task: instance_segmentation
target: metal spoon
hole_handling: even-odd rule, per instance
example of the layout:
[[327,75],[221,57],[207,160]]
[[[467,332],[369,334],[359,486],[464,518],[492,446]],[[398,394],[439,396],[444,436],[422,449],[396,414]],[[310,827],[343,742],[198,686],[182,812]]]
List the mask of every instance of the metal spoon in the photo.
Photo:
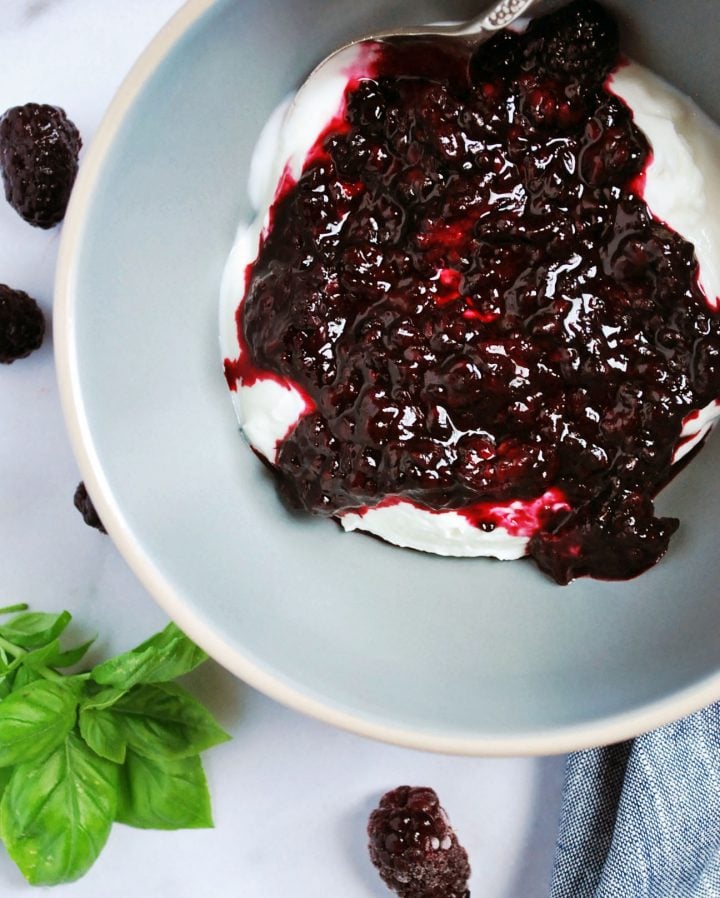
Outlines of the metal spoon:
[[507,27],[535,7],[534,16],[544,15],[565,4],[568,0],[495,0],[483,4],[485,10],[472,19],[465,22],[448,25],[426,25],[401,27],[391,30],[376,31],[354,40],[335,51],[316,67],[315,72],[338,52],[342,52],[345,48],[364,41],[428,35],[437,35],[460,38],[465,42],[476,46],[489,39],[494,33]]
[[549,13],[566,4],[569,0],[495,0],[489,3],[485,0],[483,12],[472,19],[464,22],[448,25],[423,25],[403,27],[390,30],[374,31],[346,43],[331,53],[316,66],[297,92],[293,106],[297,106],[307,86],[329,67],[336,68],[338,63],[338,57],[343,56],[360,44],[366,42],[416,36],[439,36],[457,39],[469,47],[475,48],[491,38],[496,32],[505,28],[527,13],[532,11],[535,17]]

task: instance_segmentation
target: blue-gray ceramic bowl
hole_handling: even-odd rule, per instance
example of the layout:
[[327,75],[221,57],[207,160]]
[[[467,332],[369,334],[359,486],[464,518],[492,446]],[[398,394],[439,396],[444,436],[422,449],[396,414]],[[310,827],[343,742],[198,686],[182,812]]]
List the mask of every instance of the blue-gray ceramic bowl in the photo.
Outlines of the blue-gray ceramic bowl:
[[[237,222],[247,211],[245,187],[250,150],[269,111],[326,51],[374,25],[469,16],[473,2],[385,2],[367,0],[191,0],[147,49],[117,96],[84,163],[64,229],[57,289],[56,326],[59,378],[69,430],[86,481],[112,537],[143,583],[170,615],[229,670],[280,701],[339,726],[404,745],[450,752],[483,754],[550,753],[619,740],[681,716],[720,697],[720,596],[716,577],[719,438],[665,491],[659,506],[684,521],[664,561],[632,583],[580,581],[564,589],[549,582],[530,564],[436,558],[397,549],[361,535],[345,535],[329,521],[292,516],[282,507],[264,470],[240,438],[221,370],[218,343],[218,285]],[[713,0],[688,2],[614,3],[626,19],[632,49],[720,117],[713,59],[720,33]]]

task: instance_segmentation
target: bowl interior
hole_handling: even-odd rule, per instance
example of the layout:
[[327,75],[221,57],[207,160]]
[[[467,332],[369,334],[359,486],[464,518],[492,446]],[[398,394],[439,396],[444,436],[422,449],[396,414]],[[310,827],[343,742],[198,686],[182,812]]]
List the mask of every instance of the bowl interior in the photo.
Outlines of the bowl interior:
[[[245,186],[250,152],[269,111],[329,49],[372,25],[472,15],[473,2],[394,3],[348,0],[219,0],[198,17],[151,72],[123,116],[117,103],[103,129],[108,146],[95,148],[72,208],[63,250],[67,273],[61,283],[59,366],[70,427],[83,470],[110,531],[131,564],[167,610],[230,669],[289,703],[364,732],[423,747],[473,752],[558,751],[617,738],[672,718],[720,694],[720,609],[714,577],[715,517],[720,498],[718,438],[664,491],[659,509],[680,516],[683,524],[666,558],[652,571],[629,583],[577,582],[564,589],[549,582],[529,563],[445,559],[399,550],[362,535],[345,535],[331,522],[290,515],[276,497],[274,486],[239,434],[222,373],[218,341],[218,287],[237,223],[247,211]],[[639,0],[619,5],[632,37],[642,33],[641,59],[655,47],[676,47],[672,29],[691,17],[669,0],[647,4]],[[694,29],[693,67],[680,65],[687,55],[663,53],[660,68],[717,113],[709,73],[701,75],[718,37],[717,17],[709,17],[709,31]]]

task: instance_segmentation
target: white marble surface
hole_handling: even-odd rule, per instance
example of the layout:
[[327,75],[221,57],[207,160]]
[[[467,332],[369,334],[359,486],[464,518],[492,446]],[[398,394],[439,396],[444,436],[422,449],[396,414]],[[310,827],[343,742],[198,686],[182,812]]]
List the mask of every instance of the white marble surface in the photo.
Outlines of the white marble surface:
[[[437,789],[470,853],[473,866],[472,894],[477,898],[542,898],[546,897],[560,800],[563,759],[467,759],[427,755],[376,743],[322,725],[279,706],[210,663],[193,677],[193,684],[235,738],[206,755],[206,765],[213,795],[216,829],[160,834],[116,826],[98,863],[81,882],[55,889],[57,896],[215,898],[238,894],[246,898],[301,897],[320,894],[350,898],[380,898],[387,893],[366,858],[364,827],[369,810],[384,790],[404,782],[430,785]],[[107,538],[86,527],[71,503],[79,475],[66,437],[56,389],[51,334],[39,352],[0,371],[0,603],[25,600],[38,610],[69,609],[76,617],[76,633],[99,632],[95,658],[129,646],[164,625],[164,617]],[[181,4],[180,0],[2,0],[0,7],[0,109],[30,101],[64,105],[88,144],[116,87],[144,45]],[[54,269],[60,232],[33,230],[0,200],[0,280],[33,294],[50,318]],[[0,894],[8,898],[33,892],[0,848]]]

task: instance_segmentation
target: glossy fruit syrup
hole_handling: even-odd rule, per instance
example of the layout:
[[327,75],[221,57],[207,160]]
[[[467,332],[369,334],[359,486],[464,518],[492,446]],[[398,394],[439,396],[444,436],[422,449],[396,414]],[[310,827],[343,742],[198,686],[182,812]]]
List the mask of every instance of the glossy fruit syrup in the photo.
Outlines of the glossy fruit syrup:
[[308,411],[280,444],[275,465],[285,494],[295,506],[328,516],[404,499],[431,511],[455,509],[487,531],[498,524],[491,511],[495,504],[551,496],[536,515],[528,552],[541,568],[561,584],[582,575],[626,580],[659,560],[679,522],[654,516],[653,497],[669,479],[684,417],[720,395],[720,323],[701,292],[693,246],[651,214],[641,194],[651,149],[626,106],[605,87],[609,73],[621,63],[616,23],[594,2],[576,2],[519,33],[502,32],[470,56],[438,38],[381,44],[372,76],[348,87],[341,116],[319,138],[297,183],[285,183],[278,197],[237,318],[245,378],[271,376],[291,380],[307,398]]

